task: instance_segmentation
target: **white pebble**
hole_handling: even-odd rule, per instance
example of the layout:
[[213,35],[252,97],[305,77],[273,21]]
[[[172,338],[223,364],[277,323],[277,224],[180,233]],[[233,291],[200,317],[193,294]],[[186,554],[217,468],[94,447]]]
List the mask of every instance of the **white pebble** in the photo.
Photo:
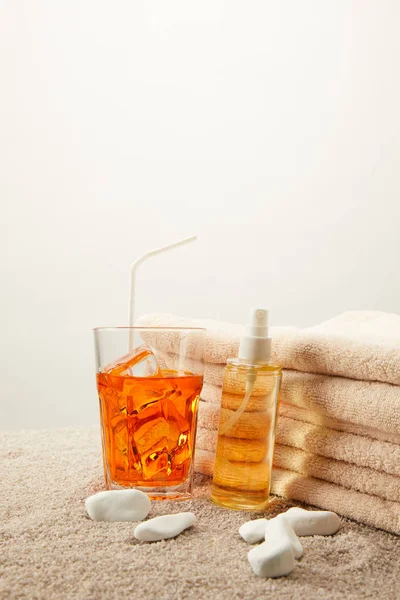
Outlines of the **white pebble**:
[[303,554],[303,548],[300,541],[289,522],[280,516],[267,521],[265,528],[265,541],[271,546],[280,540],[286,539],[291,543],[294,555],[295,558],[299,559]]
[[192,526],[196,521],[196,516],[190,512],[184,512],[182,513],[159,516],[139,524],[134,531],[134,535],[139,541],[152,542],[172,538],[176,536],[186,529]]
[[252,520],[245,523],[239,528],[239,533],[244,540],[249,544],[253,544],[265,539],[265,531],[266,525],[268,521],[264,518],[260,518],[258,519]]
[[293,548],[295,558],[300,558],[303,553],[303,549],[299,539],[298,538],[289,522],[281,519],[281,515],[277,515],[279,516],[269,520],[262,518],[249,521],[243,524],[239,529],[239,533],[241,536],[247,543],[252,544],[256,543],[262,540],[268,541],[269,539],[273,540],[285,537],[291,541]]
[[151,502],[149,498],[145,493],[138,490],[130,489],[126,490],[112,490],[100,492],[87,498],[85,502],[85,506],[89,516],[95,521],[138,521],[144,519],[149,513],[151,506]]
[[336,513],[328,511],[308,511],[299,507],[293,507],[286,512],[281,514],[280,517],[288,521],[292,527],[297,536],[323,535],[331,535],[336,533],[340,528],[341,522]]
[[248,554],[248,559],[255,574],[261,577],[278,577],[287,575],[293,570],[295,563],[292,545],[287,539],[283,539],[272,544],[265,542],[251,549]]

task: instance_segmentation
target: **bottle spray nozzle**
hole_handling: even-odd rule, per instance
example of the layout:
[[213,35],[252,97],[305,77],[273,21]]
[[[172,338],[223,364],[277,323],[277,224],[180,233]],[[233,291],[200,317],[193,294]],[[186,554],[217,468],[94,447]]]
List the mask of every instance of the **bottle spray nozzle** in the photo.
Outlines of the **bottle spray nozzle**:
[[254,364],[265,363],[269,362],[271,354],[271,339],[268,335],[268,311],[264,309],[251,309],[245,335],[241,339],[239,350],[239,360]]
[[251,309],[249,317],[249,322],[246,328],[246,332],[248,336],[264,337],[268,337],[268,311],[264,309]]

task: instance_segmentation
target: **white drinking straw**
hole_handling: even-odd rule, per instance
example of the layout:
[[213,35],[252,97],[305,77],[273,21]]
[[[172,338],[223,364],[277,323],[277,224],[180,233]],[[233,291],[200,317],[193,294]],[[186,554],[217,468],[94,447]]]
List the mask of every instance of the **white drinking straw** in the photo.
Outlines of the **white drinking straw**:
[[[130,295],[129,318],[129,326],[133,328],[135,317],[135,280],[137,268],[147,259],[151,257],[193,241],[197,239],[197,236],[191,236],[150,251],[146,253],[136,260],[131,266],[130,285]],[[131,351],[133,348],[133,332],[131,329],[129,335],[129,347]]]

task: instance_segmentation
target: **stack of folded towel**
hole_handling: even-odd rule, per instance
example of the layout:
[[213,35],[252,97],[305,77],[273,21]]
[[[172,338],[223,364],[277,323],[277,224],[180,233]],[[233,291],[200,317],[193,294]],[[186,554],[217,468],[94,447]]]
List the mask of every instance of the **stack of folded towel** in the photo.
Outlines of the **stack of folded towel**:
[[[348,312],[312,328],[272,328],[273,346],[273,360],[284,367],[274,458],[272,492],[277,495],[306,502],[367,524],[400,534],[400,315],[376,312]],[[227,358],[236,357],[243,328],[233,324],[204,320],[190,320],[163,314],[142,316],[138,323],[143,326],[199,326],[207,328],[204,381],[200,404],[196,451],[196,470],[212,475],[215,456],[223,374]]]

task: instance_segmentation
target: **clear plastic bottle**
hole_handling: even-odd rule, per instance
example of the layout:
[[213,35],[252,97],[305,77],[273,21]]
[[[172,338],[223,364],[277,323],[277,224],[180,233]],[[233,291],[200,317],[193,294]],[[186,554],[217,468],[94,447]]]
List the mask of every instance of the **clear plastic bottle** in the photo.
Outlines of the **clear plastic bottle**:
[[252,510],[263,510],[269,502],[273,454],[281,378],[281,366],[270,364],[271,339],[268,335],[268,312],[262,309],[251,310],[250,323],[247,328],[247,334],[241,341],[238,358],[228,360],[224,375],[217,446],[211,497],[215,503],[230,508]]

